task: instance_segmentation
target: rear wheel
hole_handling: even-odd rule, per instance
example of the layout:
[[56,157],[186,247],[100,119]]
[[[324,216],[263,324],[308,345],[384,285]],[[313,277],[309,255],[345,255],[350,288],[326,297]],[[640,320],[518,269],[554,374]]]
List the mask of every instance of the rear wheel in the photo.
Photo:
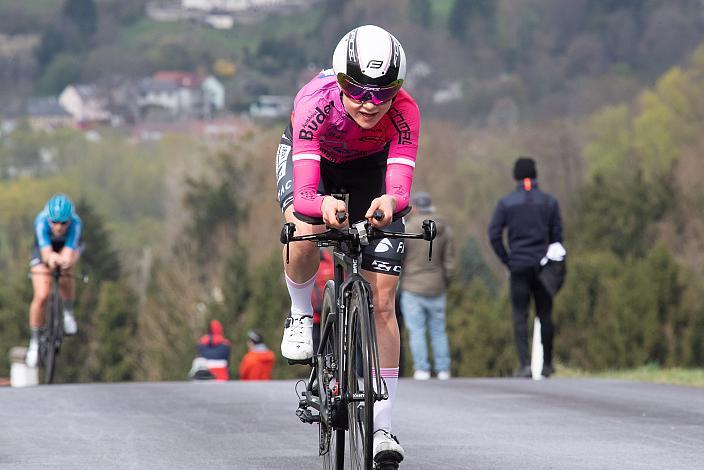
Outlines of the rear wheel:
[[[339,359],[339,349],[337,345],[339,341],[339,327],[337,321],[332,326],[330,333],[327,337],[319,359],[318,372],[319,395],[321,403],[319,431],[320,453],[323,459],[323,468],[327,470],[344,470],[345,421],[344,416],[345,410],[335,401],[339,395],[341,388],[337,382],[341,365]],[[324,327],[330,313],[335,311],[334,285],[330,280],[325,289],[321,314],[321,329]]]
[[372,350],[371,337],[371,310],[366,289],[362,283],[358,282],[352,287],[348,310],[348,319],[349,325],[347,343],[348,347],[347,362],[347,379],[349,432],[350,468],[357,470],[367,470],[372,469],[373,461],[373,421],[374,393],[372,384],[371,367]]

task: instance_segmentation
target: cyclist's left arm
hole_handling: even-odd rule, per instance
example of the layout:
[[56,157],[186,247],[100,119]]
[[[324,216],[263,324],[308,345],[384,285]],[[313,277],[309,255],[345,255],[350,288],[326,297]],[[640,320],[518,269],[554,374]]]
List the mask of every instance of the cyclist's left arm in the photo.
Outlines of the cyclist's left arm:
[[410,96],[403,93],[387,113],[394,130],[390,134],[391,138],[387,162],[386,179],[386,194],[373,200],[366,217],[371,217],[375,209],[381,209],[384,213],[384,218],[380,221],[372,219],[371,223],[378,227],[384,227],[390,223],[395,212],[399,212],[408,207],[415,166],[420,125],[420,114],[417,106]]
[[66,241],[61,252],[61,258],[60,262],[62,269],[69,269],[77,262],[80,255],[80,247],[82,231],[82,220],[78,216],[74,214],[66,236]]

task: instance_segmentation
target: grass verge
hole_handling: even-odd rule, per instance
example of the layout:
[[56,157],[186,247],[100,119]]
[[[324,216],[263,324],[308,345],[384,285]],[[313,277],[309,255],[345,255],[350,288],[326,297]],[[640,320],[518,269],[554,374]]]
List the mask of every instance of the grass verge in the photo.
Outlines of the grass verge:
[[655,364],[650,364],[639,368],[624,370],[610,370],[594,372],[589,372],[564,366],[558,366],[557,370],[558,372],[557,377],[579,377],[602,378],[628,380],[667,384],[699,387],[704,388],[704,368],[691,369],[677,368],[663,368]]

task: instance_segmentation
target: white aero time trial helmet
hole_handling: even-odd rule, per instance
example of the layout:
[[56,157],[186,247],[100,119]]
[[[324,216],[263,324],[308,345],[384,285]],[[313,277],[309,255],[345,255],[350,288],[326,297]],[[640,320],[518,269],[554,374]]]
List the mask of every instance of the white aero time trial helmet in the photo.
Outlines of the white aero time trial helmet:
[[360,101],[372,101],[375,105],[392,99],[401,88],[406,74],[406,60],[404,51],[398,40],[391,34],[382,28],[372,25],[365,25],[354,29],[345,35],[339,42],[333,54],[333,69],[341,90],[350,98]]

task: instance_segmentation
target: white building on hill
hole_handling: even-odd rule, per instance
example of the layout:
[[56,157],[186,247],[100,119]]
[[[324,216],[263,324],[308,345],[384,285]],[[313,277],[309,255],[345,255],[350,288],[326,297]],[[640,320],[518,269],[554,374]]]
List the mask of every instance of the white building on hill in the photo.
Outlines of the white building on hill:
[[198,10],[207,12],[216,11],[221,11],[234,13],[247,11],[252,9],[294,6],[304,5],[311,2],[304,0],[181,0],[181,5],[183,9]]

